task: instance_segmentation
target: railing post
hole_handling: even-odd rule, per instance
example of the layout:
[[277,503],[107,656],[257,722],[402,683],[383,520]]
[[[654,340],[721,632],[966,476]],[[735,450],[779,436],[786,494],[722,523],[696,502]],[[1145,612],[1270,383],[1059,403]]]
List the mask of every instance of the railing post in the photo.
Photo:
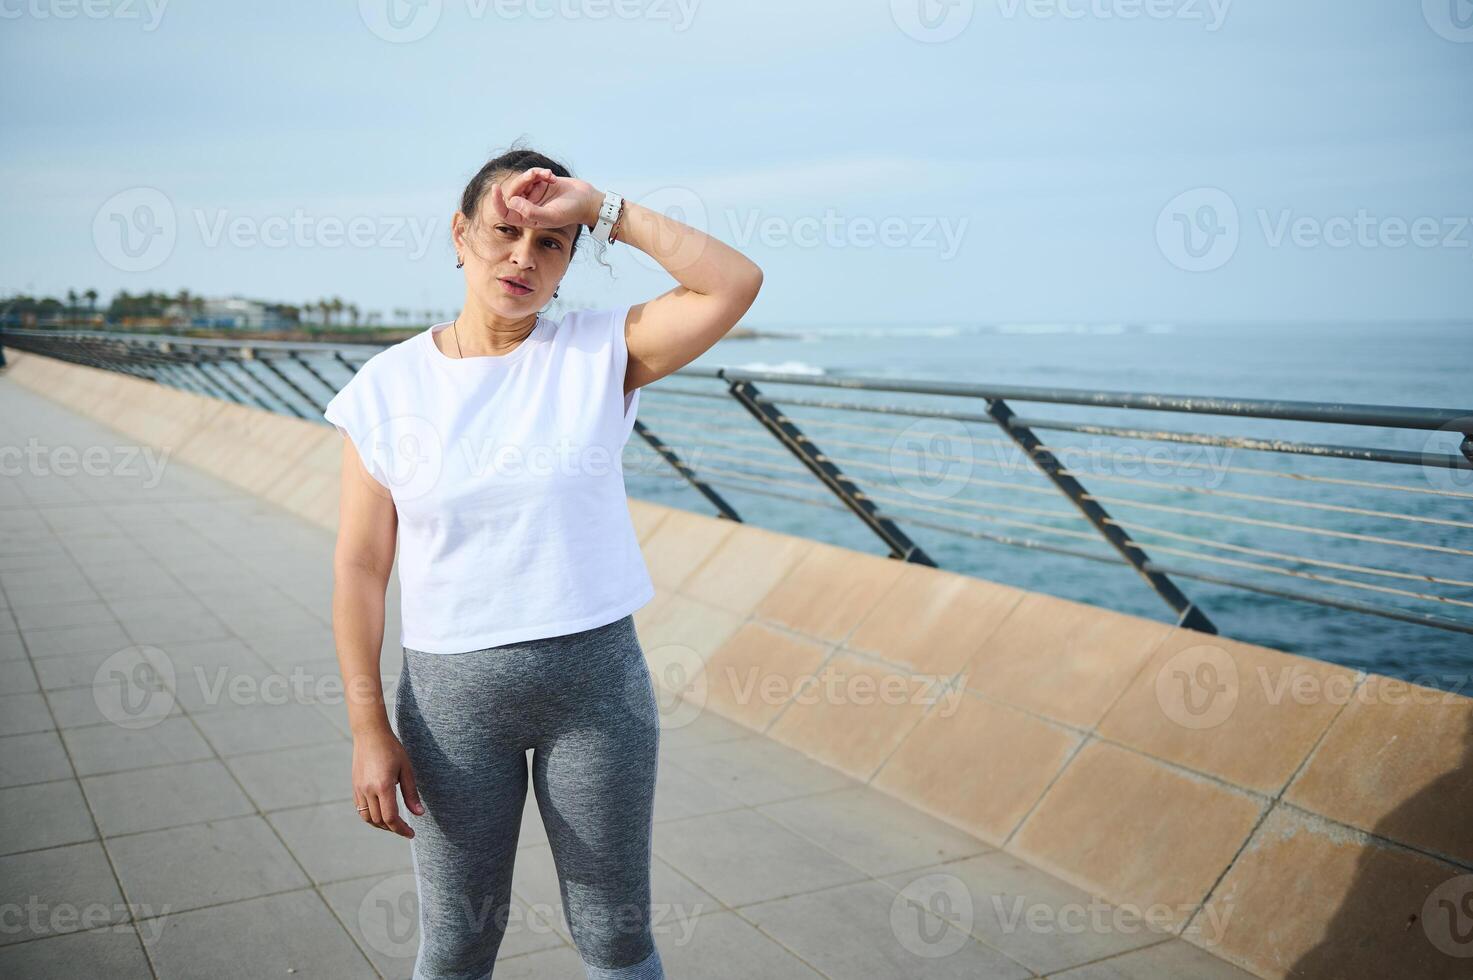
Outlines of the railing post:
[[1063,472],[1060,463],[1028,426],[1015,421],[1015,414],[1003,399],[986,398],[987,412],[1009,436],[1084,515],[1101,534],[1178,614],[1177,625],[1216,635],[1217,629],[1207,616],[1179,590],[1167,576],[1145,568],[1149,558],[1141,548],[1132,542],[1099,504],[1088,497],[1082,485],[1072,476]]

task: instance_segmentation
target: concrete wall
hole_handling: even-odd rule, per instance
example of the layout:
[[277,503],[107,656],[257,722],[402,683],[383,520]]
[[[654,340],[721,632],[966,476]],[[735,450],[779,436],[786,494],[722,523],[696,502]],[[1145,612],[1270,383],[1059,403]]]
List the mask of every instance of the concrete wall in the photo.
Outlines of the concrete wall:
[[[635,615],[655,681],[686,699],[816,758],[1119,905],[1156,916],[1185,938],[1261,977],[1467,977],[1473,970],[1467,938],[1473,862],[1473,699],[935,569],[888,560],[728,521],[631,500],[631,510],[658,595]],[[129,377],[15,353],[6,377],[333,529],[343,440],[334,429],[160,388]]]

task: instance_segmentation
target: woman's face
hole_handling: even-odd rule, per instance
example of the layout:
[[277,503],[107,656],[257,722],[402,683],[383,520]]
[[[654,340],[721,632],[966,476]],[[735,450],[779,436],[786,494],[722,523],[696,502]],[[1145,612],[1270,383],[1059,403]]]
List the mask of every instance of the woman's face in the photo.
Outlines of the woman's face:
[[483,307],[512,319],[536,313],[549,304],[569,264],[578,226],[537,229],[518,226],[496,216],[488,193],[477,206],[475,220],[469,220],[459,211],[454,218],[457,250],[464,262],[464,272],[468,289]]

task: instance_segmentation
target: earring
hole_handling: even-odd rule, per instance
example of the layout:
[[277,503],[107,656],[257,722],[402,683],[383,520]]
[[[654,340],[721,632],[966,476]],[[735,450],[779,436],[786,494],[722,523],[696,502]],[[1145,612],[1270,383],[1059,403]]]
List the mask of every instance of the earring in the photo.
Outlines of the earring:
[[555,289],[553,296],[555,298],[557,298],[559,292]]
[[463,257],[462,259],[459,255],[457,256],[458,260],[456,266],[457,269],[462,268],[464,265]]

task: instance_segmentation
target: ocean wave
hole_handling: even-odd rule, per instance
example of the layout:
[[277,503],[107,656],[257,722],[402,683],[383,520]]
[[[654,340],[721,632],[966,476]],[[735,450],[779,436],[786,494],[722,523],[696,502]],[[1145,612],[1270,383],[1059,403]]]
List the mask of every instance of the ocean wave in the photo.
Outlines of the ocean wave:
[[821,367],[794,360],[775,363],[758,361],[754,362],[747,362],[734,366],[740,370],[809,375],[823,375],[827,372]]
[[1125,334],[1128,329],[1127,324],[1113,323],[1006,323],[997,325],[995,329],[998,334],[1021,335],[1056,335],[1063,334],[1103,336]]
[[[916,327],[908,326],[842,327],[801,327],[791,335],[798,339],[811,342],[833,339],[865,339],[945,337],[959,336],[965,332],[975,332],[975,328],[970,331],[958,326],[945,325]],[[787,331],[775,330],[772,332],[787,334]]]

